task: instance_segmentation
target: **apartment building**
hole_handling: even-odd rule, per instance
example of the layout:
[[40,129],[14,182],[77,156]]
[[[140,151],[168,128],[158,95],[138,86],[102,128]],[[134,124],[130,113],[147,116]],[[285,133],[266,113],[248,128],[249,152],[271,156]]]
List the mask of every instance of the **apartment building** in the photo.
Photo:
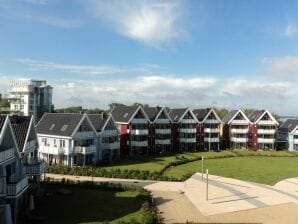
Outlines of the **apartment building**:
[[172,145],[171,124],[171,119],[165,107],[161,107],[157,106],[158,107],[144,107],[144,110],[150,120],[149,129],[149,149],[152,154],[170,152],[172,151]]
[[128,155],[130,157],[142,155],[149,154],[149,127],[150,121],[142,106],[121,106],[113,109],[111,113],[117,125],[117,127],[120,133],[120,152],[122,156]]
[[99,156],[99,160],[100,160],[105,163],[105,162],[109,162],[117,160],[120,158],[120,149],[119,132],[112,116],[111,115],[99,114],[88,114],[88,116],[97,133],[97,139],[98,137],[97,144],[97,148]]
[[294,151],[298,151],[298,119],[288,119],[278,128],[277,135],[277,141],[278,149],[283,150]]
[[221,120],[218,116],[214,109],[210,108],[205,108],[203,109],[197,109],[193,110],[193,113],[196,117],[199,122],[197,126],[197,150],[201,150],[208,151],[212,150],[215,151],[219,151],[220,149],[220,128]]
[[274,150],[276,149],[275,138],[277,128],[279,124],[269,111],[265,110],[257,110],[253,112],[247,117],[250,119],[251,123],[249,126],[249,147],[250,149],[259,150]]
[[0,116],[0,207],[1,211],[0,216],[0,220],[4,220],[4,223],[17,223],[21,220],[24,214],[27,203],[28,178],[26,174],[26,169],[22,161],[22,157],[18,147],[18,145],[10,120],[8,116]]
[[175,151],[195,151],[196,149],[196,136],[198,121],[196,117],[190,108],[177,108],[175,109],[171,109],[169,113],[170,117],[172,121],[172,129],[173,143],[173,147]]
[[228,148],[238,150],[247,150],[249,146],[248,144],[248,140],[249,126],[251,123],[247,116],[245,114],[241,109],[237,110],[232,110],[223,118],[222,123],[223,144],[225,148]]
[[10,110],[11,114],[13,114],[29,116],[33,115],[36,123],[40,119],[45,112],[52,112],[53,108],[52,101],[52,92],[53,88],[44,80],[23,80],[19,81],[13,81],[11,84],[11,88],[7,97],[10,103]]
[[36,126],[36,130],[38,138],[39,148],[39,157],[51,164],[69,165],[70,166],[77,165],[96,164],[101,158],[96,148],[97,144],[97,134],[90,120],[86,114],[75,114],[45,113]]

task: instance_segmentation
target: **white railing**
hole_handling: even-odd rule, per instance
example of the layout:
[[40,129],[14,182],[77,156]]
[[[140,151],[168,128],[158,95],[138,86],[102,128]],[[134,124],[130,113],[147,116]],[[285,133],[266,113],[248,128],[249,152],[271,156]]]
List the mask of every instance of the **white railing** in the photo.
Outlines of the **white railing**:
[[155,144],[167,145],[171,144],[171,140],[169,139],[155,139]]
[[102,135],[104,136],[102,137],[116,136],[118,135],[118,131],[116,130],[104,130]]
[[258,143],[274,143],[275,141],[275,139],[271,138],[273,139],[265,138],[258,138]]
[[115,142],[113,143],[103,143],[103,150],[108,149],[109,150],[120,149],[120,142]]
[[70,153],[68,153],[68,148],[67,150],[63,148],[59,147],[58,147],[43,146],[39,148],[39,152],[42,153],[55,155],[64,154],[66,155]]
[[233,128],[231,129],[231,133],[242,133],[244,134],[248,133],[248,128],[243,129],[239,129]]
[[37,145],[36,140],[32,140],[28,142],[27,143],[25,149],[25,151],[30,152],[34,150]]
[[132,119],[131,123],[134,124],[147,124],[148,123],[147,119],[139,119],[133,118],[135,119]]
[[298,144],[298,139],[294,139],[293,143],[294,141],[294,144]]
[[147,140],[145,141],[131,141],[130,145],[133,146],[143,147],[147,147],[148,145],[148,141]]
[[43,174],[45,172],[46,166],[44,161],[40,161],[34,164],[25,164],[26,172],[27,175],[32,176],[39,176]]
[[204,140],[206,142],[219,142],[219,138],[217,137],[215,137],[211,138],[213,137],[209,138],[205,137]]
[[182,118],[181,123],[188,123],[186,124],[193,123],[198,123],[193,119],[183,119]]
[[148,129],[133,129],[129,132],[133,135],[148,135]]
[[171,134],[171,129],[155,129],[155,133],[158,134]]
[[204,123],[207,124],[219,124],[220,122],[218,120],[214,119],[206,119]]
[[231,137],[231,141],[235,142],[246,143],[248,139],[243,137]]
[[27,176],[25,177],[17,182],[18,183],[8,183],[6,186],[6,190],[8,191],[6,191],[8,196],[17,196],[24,190],[28,187],[28,178]]
[[168,119],[158,119],[157,118],[156,123],[161,124],[166,124],[170,123],[170,120]]
[[275,134],[276,130],[274,129],[258,129],[257,132],[259,134]]
[[90,131],[87,131],[83,132],[76,132],[74,136],[75,139],[89,139],[94,137],[94,132]]
[[196,143],[196,138],[180,138],[180,142],[187,143]]
[[89,145],[91,146],[75,146],[74,149],[74,153],[87,154],[92,154],[96,152],[96,147],[93,145]]
[[15,155],[14,152],[15,149],[13,148],[11,148],[0,152],[0,163],[4,162],[12,158],[14,158]]
[[239,124],[248,125],[249,122],[246,120],[234,120],[230,123],[233,125],[234,124]]
[[258,123],[258,125],[275,125],[276,123],[274,121],[270,120],[260,120]]
[[219,133],[220,132],[219,128],[204,128],[204,132],[209,133]]
[[196,133],[196,128],[181,128],[180,131],[182,133]]

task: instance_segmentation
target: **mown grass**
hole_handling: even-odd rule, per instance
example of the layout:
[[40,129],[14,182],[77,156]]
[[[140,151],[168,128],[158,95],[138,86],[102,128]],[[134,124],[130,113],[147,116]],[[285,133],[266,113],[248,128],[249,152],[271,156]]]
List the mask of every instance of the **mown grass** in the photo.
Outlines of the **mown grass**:
[[[248,157],[241,153],[242,157],[237,157],[217,159],[208,159],[204,160],[204,165],[205,169],[208,168],[210,174],[233,178],[242,180],[249,181],[266,184],[273,185],[279,181],[288,178],[294,177],[298,177],[298,158],[292,157],[289,158],[285,157],[258,156],[252,156]],[[191,174],[197,172],[201,172],[202,161],[195,161],[167,169],[164,174],[170,177],[178,179],[182,179],[186,174]]]

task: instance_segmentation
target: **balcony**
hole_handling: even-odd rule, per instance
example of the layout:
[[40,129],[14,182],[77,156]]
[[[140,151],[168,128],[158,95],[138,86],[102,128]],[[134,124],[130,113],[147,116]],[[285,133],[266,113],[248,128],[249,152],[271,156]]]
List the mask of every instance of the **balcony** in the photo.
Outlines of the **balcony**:
[[104,130],[102,136],[105,137],[114,136],[118,136],[118,131],[116,130]]
[[180,138],[180,142],[183,143],[196,143],[196,138]]
[[298,139],[294,139],[293,143],[296,144],[298,144]]
[[39,162],[35,162],[30,164],[25,164],[26,174],[29,176],[39,176],[43,174],[44,174],[46,167],[45,162],[43,161],[37,161]]
[[231,140],[232,142],[245,143],[247,142],[247,138],[241,137],[231,137]]
[[275,141],[275,139],[271,138],[273,139],[267,138],[258,138],[258,143],[268,143],[273,144]]
[[204,123],[207,124],[220,124],[220,122],[218,120],[214,119],[206,119]]
[[47,146],[43,146],[39,148],[39,152],[42,153],[55,155],[64,154],[66,155],[69,154],[68,151],[61,147],[53,147]]
[[109,150],[120,149],[120,142],[116,142],[112,143],[103,143],[103,150]]
[[275,134],[276,130],[274,129],[258,129],[257,132],[259,134]]
[[258,125],[276,125],[276,123],[274,121],[270,120],[260,120],[258,123]]
[[236,133],[247,134],[248,132],[248,128],[242,129],[232,128],[231,131],[231,133]]
[[92,154],[96,152],[96,147],[93,145],[89,145],[91,146],[75,146],[74,149],[74,153],[83,154]]
[[158,124],[169,124],[170,122],[170,120],[168,119],[157,119],[156,122]]
[[193,119],[183,119],[182,118],[181,123],[191,124],[194,123],[198,123]]
[[147,124],[148,123],[147,119],[132,119],[131,123],[134,124]]
[[180,131],[182,133],[196,133],[196,128],[181,128]]
[[11,149],[7,149],[5,150],[0,152],[0,164],[7,161],[8,160],[14,158],[15,155],[14,152],[15,149],[13,148],[9,148]]
[[130,130],[130,133],[133,135],[148,135],[148,129],[134,129]]
[[22,192],[28,188],[28,178],[27,176],[21,179],[16,182],[12,183],[8,183],[6,186],[7,197],[8,196],[13,196],[11,197],[19,196]]
[[250,123],[246,120],[234,120],[230,123],[233,125],[247,125]]
[[212,138],[206,138],[205,136],[204,141],[207,142],[219,142],[219,138],[217,137],[212,137],[214,138],[210,137]]
[[220,132],[219,128],[204,128],[204,132],[207,133],[219,133]]
[[148,141],[146,140],[144,141],[131,141],[130,145],[133,146],[143,147],[147,147],[148,145]]
[[170,145],[171,144],[171,140],[169,139],[155,139],[155,144],[166,145]]
[[83,132],[76,132],[74,136],[74,139],[89,139],[94,138],[94,132],[90,131],[87,131]]
[[156,129],[155,132],[157,134],[171,134],[171,129]]

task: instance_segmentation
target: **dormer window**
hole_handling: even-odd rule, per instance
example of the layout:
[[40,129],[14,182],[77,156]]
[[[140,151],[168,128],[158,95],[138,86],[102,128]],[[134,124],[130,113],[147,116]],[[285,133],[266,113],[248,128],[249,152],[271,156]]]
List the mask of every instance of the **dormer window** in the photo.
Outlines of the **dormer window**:
[[129,113],[125,113],[123,117],[126,118],[127,118],[128,114]]
[[68,125],[63,125],[63,128],[62,126],[61,131],[66,131],[66,130],[68,127]]
[[53,130],[53,129],[55,126],[55,124],[52,124],[50,128],[49,129],[49,130]]

